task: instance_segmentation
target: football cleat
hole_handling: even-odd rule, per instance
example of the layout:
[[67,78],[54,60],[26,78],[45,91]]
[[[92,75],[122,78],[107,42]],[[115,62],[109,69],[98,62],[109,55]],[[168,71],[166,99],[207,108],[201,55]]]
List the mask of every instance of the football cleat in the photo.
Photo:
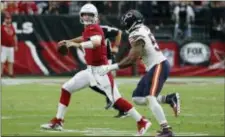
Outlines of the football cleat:
[[157,132],[156,137],[173,137],[174,135],[171,129],[173,128],[169,127],[168,128],[164,128],[160,131]]
[[110,109],[111,107],[112,109],[113,103],[111,101],[107,101],[107,103],[105,107],[106,110]]
[[152,123],[147,120],[148,119],[143,118],[138,122],[137,123],[138,131],[136,135],[136,136],[140,136],[144,135],[152,124]]
[[51,130],[55,130],[59,131],[63,130],[63,124],[64,120],[60,119],[57,119],[56,117],[54,118],[50,121],[50,122],[46,124],[42,124],[41,127],[42,129]]
[[179,93],[173,93],[167,96],[168,97],[170,101],[169,102],[171,103],[169,103],[173,110],[176,117],[180,114],[180,98]]

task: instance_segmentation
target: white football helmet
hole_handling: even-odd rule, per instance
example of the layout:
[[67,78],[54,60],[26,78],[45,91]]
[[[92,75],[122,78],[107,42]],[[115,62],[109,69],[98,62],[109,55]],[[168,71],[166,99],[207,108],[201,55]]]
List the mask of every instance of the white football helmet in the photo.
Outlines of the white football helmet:
[[[85,25],[94,24],[96,24],[98,21],[98,13],[97,9],[93,4],[89,3],[85,4],[84,6],[82,6],[79,14],[80,16],[80,22]],[[85,14],[89,15],[87,17],[83,17],[84,13]]]

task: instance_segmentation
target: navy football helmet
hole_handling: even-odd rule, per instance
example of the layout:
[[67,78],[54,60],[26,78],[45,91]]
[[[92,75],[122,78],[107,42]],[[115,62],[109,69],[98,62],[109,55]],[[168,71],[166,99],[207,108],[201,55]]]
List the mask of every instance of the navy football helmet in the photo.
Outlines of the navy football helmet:
[[135,26],[144,22],[144,19],[142,14],[136,10],[130,10],[121,17],[121,27],[127,31],[129,33],[134,27],[135,29]]

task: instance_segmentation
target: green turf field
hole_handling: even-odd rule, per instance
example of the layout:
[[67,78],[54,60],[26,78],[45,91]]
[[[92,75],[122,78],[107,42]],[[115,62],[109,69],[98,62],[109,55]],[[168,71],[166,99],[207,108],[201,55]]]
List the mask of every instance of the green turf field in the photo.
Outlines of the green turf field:
[[[71,104],[66,115],[64,129],[66,130],[62,132],[45,131],[40,129],[40,125],[49,121],[53,117],[55,116],[60,93],[61,84],[67,79],[65,78],[56,82],[49,79],[46,82],[45,79],[38,81],[21,83],[17,81],[11,81],[11,83],[15,83],[15,85],[2,85],[2,120],[2,135],[14,135],[18,136],[33,135],[40,136],[44,135],[53,136],[61,136],[65,135],[74,136],[94,135],[98,136],[103,135],[107,136],[130,135],[134,135],[136,132],[136,122],[129,117],[122,119],[116,119],[112,117],[118,113],[113,110],[104,110],[105,98],[89,89],[85,89],[73,94]],[[174,118],[172,110],[169,106],[163,105],[167,118],[176,135],[190,135],[194,136],[201,135],[224,135],[224,87],[223,83],[216,83],[213,78],[211,81],[204,82],[191,82],[192,80],[182,82],[178,80],[178,82],[168,82],[163,89],[162,94],[176,91],[180,93],[181,99],[181,114],[178,118]],[[119,88],[122,95],[127,99],[131,101],[132,90],[136,87],[136,82],[127,80],[120,79],[119,84]],[[147,107],[141,107],[135,105],[138,111],[142,114],[151,119],[153,125],[145,135],[154,135],[159,128],[159,127],[150,111]],[[134,81],[139,79],[130,79]]]

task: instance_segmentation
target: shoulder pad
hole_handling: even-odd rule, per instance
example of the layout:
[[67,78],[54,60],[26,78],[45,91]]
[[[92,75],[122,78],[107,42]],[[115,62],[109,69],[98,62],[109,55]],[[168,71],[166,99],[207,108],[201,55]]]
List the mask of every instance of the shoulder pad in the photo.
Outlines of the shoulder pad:
[[145,33],[144,35],[145,31],[144,33],[141,28],[138,29],[130,33],[129,38],[130,43],[133,42],[134,42],[140,39],[144,39],[145,37]]

